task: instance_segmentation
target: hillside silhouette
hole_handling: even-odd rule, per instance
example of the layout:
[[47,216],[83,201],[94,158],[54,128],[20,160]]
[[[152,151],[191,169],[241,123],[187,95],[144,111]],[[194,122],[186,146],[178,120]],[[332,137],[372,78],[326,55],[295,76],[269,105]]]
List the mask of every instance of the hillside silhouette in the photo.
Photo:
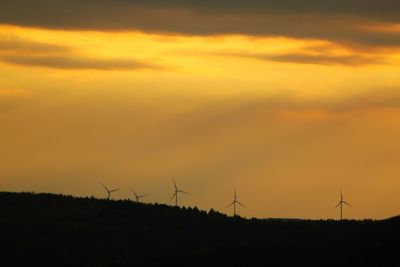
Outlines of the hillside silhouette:
[[115,201],[47,194],[19,193],[10,193],[2,192],[0,196],[0,218],[1,266],[339,266],[396,266],[397,256],[400,240],[400,217],[377,221],[369,220],[355,221],[263,219],[245,219],[238,217],[232,218],[212,210],[208,212],[201,211],[196,208],[181,208],[158,204],[141,204],[126,200]]

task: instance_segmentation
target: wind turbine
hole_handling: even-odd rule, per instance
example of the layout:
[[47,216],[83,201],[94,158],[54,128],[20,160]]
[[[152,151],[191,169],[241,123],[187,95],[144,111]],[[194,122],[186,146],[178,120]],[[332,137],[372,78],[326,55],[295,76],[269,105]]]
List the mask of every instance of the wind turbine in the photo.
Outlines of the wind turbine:
[[234,188],[234,197],[233,201],[227,208],[231,207],[232,205],[234,209],[234,217],[236,217],[236,206],[237,204],[243,207],[244,208],[246,207],[241,203],[238,201],[237,202],[237,197],[236,188]]
[[107,199],[109,200],[111,198],[111,194],[117,191],[121,190],[121,188],[113,189],[111,190],[107,188],[104,184],[102,184],[100,185],[104,188],[108,195]]
[[130,188],[130,191],[135,195],[136,201],[138,204],[140,201],[140,199],[145,197],[149,195],[138,195],[134,190]]
[[175,181],[174,177],[172,177],[174,185],[175,190],[173,195],[170,200],[173,200],[171,199],[175,198],[175,206],[178,206],[178,194],[181,193],[189,195],[190,194],[186,192],[178,189],[177,185]]
[[346,206],[353,207],[350,204],[345,201],[344,200],[342,190],[340,190],[340,200],[337,206],[336,205],[334,209],[338,208],[340,205],[340,219],[342,222],[343,218],[343,204],[348,205]]

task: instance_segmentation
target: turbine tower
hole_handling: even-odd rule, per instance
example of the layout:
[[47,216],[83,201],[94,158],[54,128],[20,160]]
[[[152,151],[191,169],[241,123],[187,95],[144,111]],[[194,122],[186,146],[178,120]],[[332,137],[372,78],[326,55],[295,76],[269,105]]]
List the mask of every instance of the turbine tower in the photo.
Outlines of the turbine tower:
[[110,200],[111,196],[111,194],[117,191],[121,190],[121,188],[119,188],[111,190],[107,188],[104,184],[101,184],[101,185],[105,190],[107,193],[107,200]]
[[175,181],[174,177],[172,177],[174,185],[175,190],[173,195],[170,200],[174,199],[175,197],[175,206],[178,206],[178,194],[181,193],[189,195],[190,194],[186,192],[178,189],[177,185]]
[[344,200],[342,190],[340,190],[340,200],[337,206],[336,205],[334,209],[338,208],[340,205],[340,221],[344,220],[343,219],[343,204],[348,205],[346,206],[353,207],[350,204],[345,201]]
[[140,203],[140,199],[149,196],[147,195],[138,195],[134,190],[130,188],[130,190],[135,196],[137,204],[138,203]]
[[237,197],[236,188],[234,188],[234,197],[233,201],[227,208],[231,207],[232,205],[233,207],[234,212],[234,216],[235,218],[237,214],[236,213],[236,206],[237,204],[243,207],[244,208],[246,207],[241,203],[238,201],[237,202]]

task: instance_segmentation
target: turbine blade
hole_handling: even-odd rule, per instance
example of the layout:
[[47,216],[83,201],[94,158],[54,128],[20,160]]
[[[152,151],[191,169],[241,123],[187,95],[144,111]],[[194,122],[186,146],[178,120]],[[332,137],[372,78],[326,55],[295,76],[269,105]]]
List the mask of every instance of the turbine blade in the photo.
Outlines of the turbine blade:
[[343,203],[350,207],[351,207],[353,206],[348,203],[344,201],[343,202]]
[[138,196],[135,191],[131,188],[129,188],[130,190],[135,196],[136,198]]
[[171,197],[170,201],[172,201],[175,197],[177,193],[173,193],[175,194]]
[[108,192],[110,192],[110,191],[105,185],[101,183],[100,185]]
[[172,177],[175,189],[178,190],[177,185],[175,181],[175,179],[176,178]]
[[148,196],[150,195],[143,195],[139,196],[139,198],[143,198]]
[[241,203],[238,201],[236,203],[243,207],[244,208],[246,207]]
[[121,190],[121,188],[117,188],[119,189],[110,190],[111,193]]
[[334,209],[338,208],[341,204],[343,202],[339,202],[333,209]]
[[228,208],[234,205],[235,203],[236,202],[232,202],[231,204],[226,207],[227,208]]
[[189,193],[181,190],[179,190],[176,192],[183,193],[189,195],[191,195]]

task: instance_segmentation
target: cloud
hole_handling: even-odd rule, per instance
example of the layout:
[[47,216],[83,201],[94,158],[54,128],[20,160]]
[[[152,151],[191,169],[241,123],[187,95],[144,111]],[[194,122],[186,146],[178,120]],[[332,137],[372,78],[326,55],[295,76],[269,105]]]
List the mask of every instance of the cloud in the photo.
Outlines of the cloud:
[[0,35],[0,62],[24,66],[28,66],[45,67],[49,68],[77,70],[82,69],[105,70],[117,70],[124,71],[146,69],[156,69],[160,70],[164,68],[156,64],[139,60],[124,58],[105,58],[91,57],[80,55],[76,48],[48,43],[39,42],[12,35]]
[[40,54],[45,53],[56,53],[65,52],[69,51],[69,47],[63,46],[27,40],[14,35],[4,35],[0,34],[0,52],[15,52],[22,53],[20,52]]
[[334,65],[355,66],[368,65],[379,64],[383,64],[388,63],[383,56],[368,56],[355,54],[347,55],[340,55],[318,54],[296,53],[274,54],[264,54],[242,53],[234,53],[230,56],[235,56],[251,58],[261,60],[278,62],[289,63],[309,64],[326,65]]
[[377,88],[373,88],[369,90],[364,90],[358,93],[352,93],[334,98],[306,99],[298,98],[295,93],[291,95],[285,94],[269,97],[249,103],[248,106],[256,109],[279,110],[286,110],[296,112],[302,112],[310,110],[319,111],[326,113],[345,113],[371,109],[400,109],[400,85],[398,86]]
[[112,70],[122,70],[155,69],[161,69],[161,67],[147,63],[142,62],[128,59],[108,59],[90,58],[79,56],[67,55],[63,56],[53,55],[38,56],[34,55],[26,55],[22,56],[16,55],[5,55],[0,57],[0,61],[12,64],[27,66],[32,66],[52,68],[61,69],[75,69]]
[[34,2],[27,0],[3,0],[1,4],[2,10],[1,15],[5,18],[22,18],[24,14],[27,22],[36,18],[39,20],[39,15],[44,13],[50,16],[40,19],[44,22],[46,21],[51,22],[58,14],[60,22],[67,19],[72,22],[74,19],[81,20],[71,15],[80,12],[85,13],[90,17],[101,12],[111,11],[110,15],[115,15],[114,11],[121,11],[134,8],[163,9],[184,9],[193,10],[199,13],[263,13],[267,12],[276,13],[303,13],[353,15],[353,16],[372,17],[382,20],[398,20],[400,16],[397,11],[400,9],[400,3],[395,0],[338,0],[333,2],[314,0],[282,0],[278,1],[270,0],[251,0],[247,1],[239,0],[221,0],[217,1],[211,0],[172,0],[168,1],[160,0],[104,0],[100,1],[96,0],[60,0],[56,1],[46,0],[38,0]]
[[[399,1],[385,0],[364,1],[358,0],[326,1],[308,0],[302,1],[294,0],[272,1],[264,0],[244,1],[240,0],[200,1],[194,0],[190,1],[176,0],[171,1],[151,0],[119,0],[115,1],[107,0],[98,1],[90,0],[83,1],[73,0],[69,1],[63,0],[56,1],[42,0],[35,1],[21,0],[4,0],[0,5],[0,22],[4,23],[39,27],[71,29],[118,30],[139,30],[143,31],[201,35],[218,34],[241,34],[325,39],[339,42],[356,43],[373,46],[400,46],[400,31],[395,29],[400,20],[400,5]],[[386,25],[376,29],[375,25]]]
[[303,44],[298,46],[295,48],[287,48],[283,47],[280,51],[267,52],[262,50],[258,51],[254,49],[231,49],[227,48],[221,49],[212,49],[211,51],[205,52],[192,49],[186,50],[182,49],[178,52],[190,55],[210,56],[236,58],[245,58],[257,60],[284,63],[305,64],[309,64],[331,66],[343,66],[356,67],[370,65],[385,65],[394,64],[394,60],[391,58],[392,50],[381,50],[377,51],[373,50],[349,47],[342,45],[337,45],[333,43],[314,43],[304,42]]

